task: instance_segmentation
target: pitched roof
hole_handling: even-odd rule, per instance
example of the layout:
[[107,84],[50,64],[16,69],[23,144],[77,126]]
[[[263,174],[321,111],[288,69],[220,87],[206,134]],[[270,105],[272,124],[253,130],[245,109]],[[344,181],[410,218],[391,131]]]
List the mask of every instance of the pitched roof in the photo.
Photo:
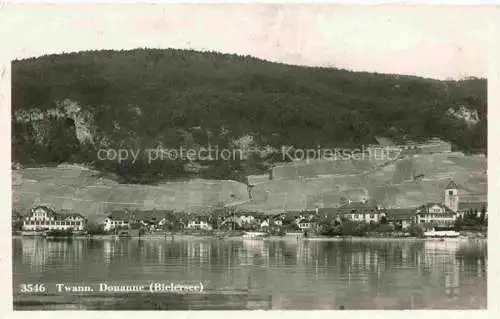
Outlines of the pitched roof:
[[446,188],[447,189],[458,189],[458,187],[456,183],[452,180],[448,183],[448,184]]
[[148,210],[144,211],[138,210],[137,211],[133,211],[131,214],[132,218],[145,221],[149,221],[154,220],[159,221],[165,217],[170,213],[173,213],[173,211],[167,210]]
[[311,219],[311,222],[320,222],[321,218],[318,216],[314,215]]
[[208,224],[208,217],[204,216],[197,216],[191,219],[189,219],[189,222],[193,222],[197,223],[202,222],[207,222]]
[[445,214],[456,214],[452,210],[445,205],[440,203],[427,203],[419,207],[419,209],[426,209],[426,210],[434,206],[438,206],[444,208],[445,210]]
[[32,212],[37,209],[42,209],[46,211],[47,211],[47,213],[51,214],[55,214],[55,210],[48,206],[44,205],[36,205],[38,206],[34,206],[31,210],[31,212]]
[[126,210],[117,210],[109,213],[107,217],[113,219],[121,219],[119,220],[129,219],[130,217],[130,212]]
[[324,216],[336,218],[336,217],[340,217],[346,212],[343,210],[339,210],[339,208],[333,207],[330,207],[326,208],[320,208],[318,209],[318,213],[320,216]]
[[304,218],[302,219],[298,222],[298,224],[305,223],[311,223],[311,221],[307,219]]
[[343,211],[348,210],[365,209],[371,210],[371,209],[375,210],[378,208],[377,207],[367,202],[350,202],[352,203],[347,203],[339,207],[338,208],[338,209]]
[[159,221],[168,215],[174,212],[171,210],[116,210],[118,211],[113,211],[108,214],[108,217],[112,219],[117,219],[122,220],[127,219],[148,220],[154,220]]
[[411,219],[416,216],[416,208],[405,208],[401,209],[388,209],[385,211],[387,220],[404,220]]
[[81,214],[73,212],[69,210],[63,209],[64,210],[60,210],[60,212],[55,214],[57,220],[58,219],[65,219],[69,217],[79,217],[83,218],[85,217]]

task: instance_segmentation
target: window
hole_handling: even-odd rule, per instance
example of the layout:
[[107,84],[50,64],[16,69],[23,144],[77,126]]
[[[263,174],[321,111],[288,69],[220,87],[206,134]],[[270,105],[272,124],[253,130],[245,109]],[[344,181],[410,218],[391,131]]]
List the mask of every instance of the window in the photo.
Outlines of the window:
[[449,196],[453,196],[453,191],[451,190],[449,190],[448,194]]

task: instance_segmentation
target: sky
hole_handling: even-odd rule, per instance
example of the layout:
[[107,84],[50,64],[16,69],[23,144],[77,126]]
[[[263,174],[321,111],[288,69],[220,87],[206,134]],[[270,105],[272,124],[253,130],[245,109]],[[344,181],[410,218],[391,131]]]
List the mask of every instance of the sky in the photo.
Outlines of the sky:
[[499,12],[498,8],[474,6],[459,7],[439,6],[407,6],[385,5],[373,6],[324,4],[320,5],[288,4],[215,4],[151,5],[143,4],[53,5],[18,4],[3,9],[1,39],[8,38],[10,58],[16,59],[54,53],[104,49],[131,49],[140,47],[161,48],[184,48],[250,55],[268,60],[292,64],[335,67],[352,70],[385,73],[407,74],[440,79],[452,78],[456,79],[470,76],[487,77],[489,53],[494,27],[495,15]]

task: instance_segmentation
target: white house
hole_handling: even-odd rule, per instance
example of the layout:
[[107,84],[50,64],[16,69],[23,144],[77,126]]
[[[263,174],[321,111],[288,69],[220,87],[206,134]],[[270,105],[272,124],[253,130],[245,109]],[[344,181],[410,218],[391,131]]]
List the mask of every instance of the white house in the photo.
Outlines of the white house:
[[243,215],[236,216],[235,219],[235,223],[239,225],[240,227],[246,224],[251,224],[255,222],[255,217],[249,214],[241,214]]
[[368,200],[364,200],[360,202],[353,202],[349,201],[343,205],[335,209],[338,215],[341,215],[346,217],[353,221],[360,222],[379,222],[384,215],[385,217],[385,213],[379,206],[370,204]]
[[205,218],[197,217],[195,218],[190,220],[187,225],[186,227],[189,229],[207,230],[211,230],[213,228],[212,227]]
[[116,228],[128,228],[130,225],[129,220],[116,220],[109,217],[107,217],[104,221],[104,229],[105,231],[109,231]]
[[29,215],[24,218],[23,223],[23,230],[29,231],[46,230],[66,230],[83,231],[86,226],[86,219],[81,214],[75,213],[57,213],[52,209],[47,206],[42,205],[32,208]]
[[111,212],[103,222],[105,231],[109,231],[116,228],[129,228],[130,225],[134,223],[140,223],[144,227],[150,230],[155,230],[158,226],[162,226],[168,222],[167,216],[173,213],[173,211],[169,210],[122,210],[120,211],[115,211]]
[[273,222],[276,226],[280,226],[280,228],[283,224],[283,221],[280,219],[274,219]]
[[418,223],[429,223],[438,225],[443,226],[451,226],[455,221],[457,217],[457,213],[448,208],[446,205],[438,203],[428,203],[424,205],[417,209],[416,218]]
[[428,203],[417,209],[416,220],[417,218],[417,223],[430,223],[442,226],[451,226],[455,221],[459,215],[460,206],[458,186],[454,181],[450,181],[446,188],[445,187],[443,202],[441,203]]
[[264,220],[260,223],[260,229],[262,230],[269,229],[269,226],[270,224],[268,219]]
[[301,219],[297,224],[300,229],[304,231],[304,230],[308,230],[311,229],[313,224],[311,220],[307,219]]
[[114,211],[109,214],[103,222],[105,231],[109,231],[116,228],[129,228],[130,224],[130,217],[127,211]]

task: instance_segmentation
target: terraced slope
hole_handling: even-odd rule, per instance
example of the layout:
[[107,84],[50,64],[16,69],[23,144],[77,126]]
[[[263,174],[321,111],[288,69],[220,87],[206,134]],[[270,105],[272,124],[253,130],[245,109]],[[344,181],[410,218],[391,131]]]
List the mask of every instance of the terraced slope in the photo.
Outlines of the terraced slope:
[[199,211],[207,207],[217,205],[221,203],[247,199],[248,195],[246,185],[233,181],[200,180],[200,179],[160,184],[156,186],[151,186],[127,184],[118,184],[109,179],[99,178],[95,171],[78,168],[32,168],[13,171],[13,208],[24,211],[39,203],[47,203],[57,209],[70,209],[83,214],[92,219],[102,217],[108,210],[127,208],[156,209],[170,209],[190,211]]
[[[249,200],[246,185],[233,181],[204,180],[200,179],[160,184],[156,186],[125,184],[119,184],[109,179],[99,178],[96,171],[72,167],[24,169],[13,171],[14,208],[25,210],[38,203],[48,203],[57,208],[71,209],[84,214],[90,218],[102,216],[109,210],[122,208],[167,209],[198,211],[210,206],[235,201],[249,201],[239,207],[246,210],[268,211],[286,209],[297,210],[339,206],[344,197],[355,201],[367,199],[384,206],[397,208],[417,206],[430,201],[441,201],[447,184],[451,178],[460,186],[460,198],[464,201],[487,201],[487,164],[485,156],[465,156],[460,153],[417,155],[395,161],[391,164],[378,166],[379,162],[352,163],[341,163],[334,166],[329,163],[296,163],[302,175],[272,180],[260,179],[252,189],[252,199]],[[339,174],[338,167],[345,169],[345,174]],[[328,173],[332,171],[336,174],[316,174],[319,172]],[[294,169],[294,165],[288,165],[289,169]]]
[[[396,208],[417,206],[429,201],[441,201],[447,184],[451,178],[461,187],[460,192],[461,201],[487,200],[487,162],[485,156],[466,156],[461,153],[439,153],[441,154],[414,155],[374,169],[379,163],[374,162],[369,165],[363,164],[367,170],[355,169],[353,163],[343,163],[331,165],[333,174],[329,175],[321,175],[317,172],[324,172],[329,163],[296,163],[297,169],[291,164],[286,166],[286,171],[296,173],[285,175],[282,167],[277,170],[280,179],[264,182],[256,185],[252,191],[253,197],[252,201],[243,207],[250,209],[262,207],[273,209],[285,208],[294,209],[338,206],[341,202],[343,197],[353,200],[369,199],[382,205]],[[338,167],[345,167],[351,164],[353,169],[346,172],[355,174],[339,174]],[[298,176],[297,172],[308,173]]]

